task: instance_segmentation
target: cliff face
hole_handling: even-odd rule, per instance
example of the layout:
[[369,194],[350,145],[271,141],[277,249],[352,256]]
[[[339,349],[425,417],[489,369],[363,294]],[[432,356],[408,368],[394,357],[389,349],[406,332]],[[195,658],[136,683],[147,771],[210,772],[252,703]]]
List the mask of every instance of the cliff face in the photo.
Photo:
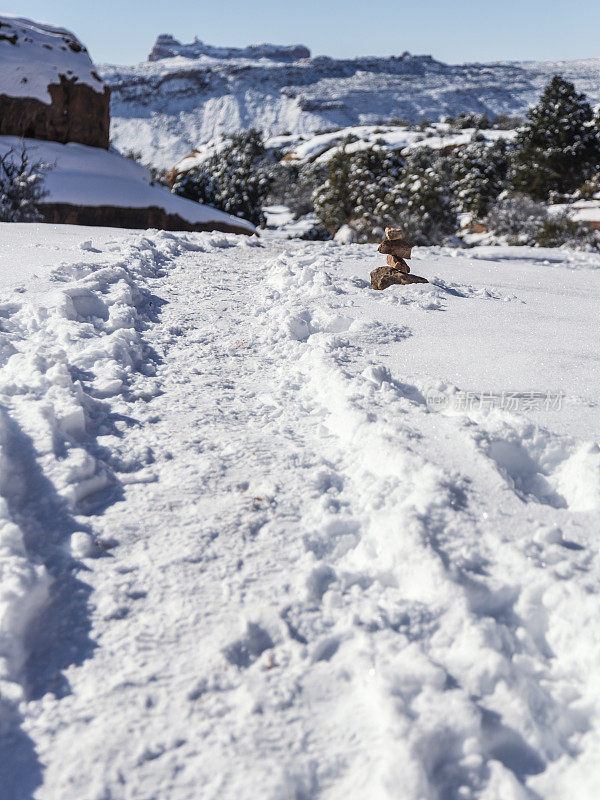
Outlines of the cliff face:
[[48,86],[52,102],[48,105],[35,98],[21,97],[10,97],[0,93],[0,135],[13,135],[62,143],[73,142],[107,149],[109,145],[110,112],[109,105],[110,93],[106,86],[101,94],[85,84],[76,83],[61,76],[61,83]]
[[72,33],[63,29],[7,15],[0,15],[0,135],[11,135],[65,143],[74,142],[107,149],[109,142],[110,108],[110,92],[96,72],[86,48]]

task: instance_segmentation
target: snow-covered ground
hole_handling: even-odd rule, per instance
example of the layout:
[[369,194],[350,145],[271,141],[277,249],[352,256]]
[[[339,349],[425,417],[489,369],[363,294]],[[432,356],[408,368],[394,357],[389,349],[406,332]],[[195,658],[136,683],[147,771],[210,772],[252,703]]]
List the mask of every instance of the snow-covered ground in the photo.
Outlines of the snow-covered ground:
[[0,744],[0,794],[10,800],[147,800],[396,798],[400,800],[596,800],[600,793],[600,583],[597,535],[600,519],[597,311],[600,300],[600,256],[525,248],[417,249],[410,267],[433,282],[372,292],[367,276],[382,260],[373,247],[227,236],[2,225],[14,256],[2,255],[0,407]]

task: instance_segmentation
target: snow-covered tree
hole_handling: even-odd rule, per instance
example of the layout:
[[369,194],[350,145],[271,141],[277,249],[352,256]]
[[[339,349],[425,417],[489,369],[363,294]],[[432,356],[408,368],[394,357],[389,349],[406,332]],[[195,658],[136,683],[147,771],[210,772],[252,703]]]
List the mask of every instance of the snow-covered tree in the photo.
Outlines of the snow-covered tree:
[[267,202],[271,204],[279,204],[287,206],[297,219],[313,211],[313,193],[327,178],[327,167],[320,164],[295,164],[289,163],[274,163],[269,170],[271,181]]
[[422,147],[409,152],[406,157],[400,180],[391,188],[377,208],[376,213],[388,225],[402,228],[407,238],[417,245],[440,244],[456,233],[458,226],[457,214],[452,189],[452,172],[449,160],[427,147]]
[[403,160],[397,151],[387,150],[377,146],[349,154],[342,149],[333,155],[328,164],[327,180],[314,192],[313,199],[316,215],[332,234],[344,225],[348,225],[355,231],[358,242],[375,241],[383,234],[385,220],[379,209],[385,196],[390,192],[402,174]]
[[512,193],[504,193],[492,207],[487,215],[486,222],[488,229],[497,236],[501,237],[510,245],[535,245],[538,230],[547,218],[547,211],[545,206],[526,195]]
[[260,224],[262,220],[262,206],[267,195],[271,181],[268,162],[261,132],[252,129],[233,136],[226,146],[206,161],[183,174],[172,187],[174,192],[189,199],[212,206],[235,216],[243,218],[255,224]]
[[38,205],[47,194],[43,187],[45,174],[52,166],[41,161],[31,161],[28,150],[24,146],[19,150],[11,149],[0,157],[0,222],[32,222],[41,220],[42,216],[38,209]]
[[574,85],[557,75],[553,77],[545,89],[537,105],[528,111],[526,124],[519,132],[515,140],[510,176],[510,183],[517,192],[527,194],[537,200],[547,200],[552,193],[572,193],[597,170],[600,163],[600,137],[593,121],[593,112],[584,95],[576,92]]
[[500,140],[490,145],[481,137],[476,136],[469,145],[456,149],[451,155],[450,160],[453,178],[453,190],[458,211],[472,214],[473,218],[482,219],[488,212],[490,207],[505,188],[508,165],[507,146],[505,140]]

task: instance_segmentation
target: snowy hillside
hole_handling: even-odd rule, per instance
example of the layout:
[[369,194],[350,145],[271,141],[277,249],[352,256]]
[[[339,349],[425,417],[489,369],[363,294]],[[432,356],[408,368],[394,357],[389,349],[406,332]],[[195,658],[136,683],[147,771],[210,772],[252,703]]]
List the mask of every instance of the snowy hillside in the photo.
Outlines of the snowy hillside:
[[269,135],[311,133],[320,130],[399,119],[415,122],[425,117],[435,120],[447,115],[455,116],[464,110],[490,114],[521,114],[535,101],[553,73],[558,72],[574,82],[595,103],[600,102],[600,59],[572,62],[540,63],[536,62],[448,65],[427,56],[404,55],[388,58],[366,57],[341,61],[323,56],[289,62],[265,57],[258,59],[223,48],[216,56],[208,46],[200,43],[171,49],[175,55],[132,66],[103,65],[100,72],[112,89],[112,140],[119,149],[140,152],[144,160],[168,168],[200,144],[222,134],[255,126]]
[[14,225],[2,227],[0,417],[0,744],[0,787],[9,800],[164,798],[175,800],[391,799],[400,800],[597,800],[600,790],[599,577],[600,472],[597,331],[600,255],[525,248],[417,249],[411,266],[432,283],[373,292],[366,280],[381,258],[372,246],[276,241],[235,236]]

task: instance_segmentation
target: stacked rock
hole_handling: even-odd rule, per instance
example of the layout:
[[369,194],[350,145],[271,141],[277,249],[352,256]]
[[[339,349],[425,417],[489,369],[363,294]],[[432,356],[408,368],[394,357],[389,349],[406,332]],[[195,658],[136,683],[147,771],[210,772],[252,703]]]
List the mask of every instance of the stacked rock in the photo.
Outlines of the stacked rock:
[[411,258],[412,245],[405,239],[402,231],[397,228],[385,228],[386,237],[378,248],[379,252],[387,255],[387,266],[377,268],[371,272],[371,285],[373,289],[382,290],[394,284],[428,283],[427,279],[410,273],[410,269],[405,260]]

